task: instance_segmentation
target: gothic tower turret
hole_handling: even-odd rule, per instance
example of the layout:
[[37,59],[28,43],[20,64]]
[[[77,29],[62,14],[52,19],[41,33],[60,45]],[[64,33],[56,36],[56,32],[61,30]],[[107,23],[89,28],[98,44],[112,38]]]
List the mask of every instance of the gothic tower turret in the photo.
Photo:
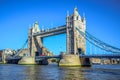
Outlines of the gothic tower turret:
[[30,56],[33,56],[34,57],[36,52],[43,54],[42,53],[42,48],[41,50],[42,46],[42,40],[40,36],[34,37],[33,35],[36,33],[40,33],[39,25],[38,22],[35,22],[32,27],[32,28],[29,29],[29,33],[28,40],[29,43],[28,44],[29,48]]
[[77,32],[76,27],[80,29],[81,31],[85,32],[86,28],[86,23],[85,18],[81,18],[81,17],[78,12],[78,9],[76,8],[74,8],[74,13],[72,15],[68,16],[67,15],[66,22],[66,26],[67,40],[67,54],[79,54],[77,53],[81,54],[85,54],[86,50],[85,52],[86,48],[85,50],[86,47],[85,46],[86,42],[84,38],[83,36],[82,38],[82,34],[81,36],[78,31]]

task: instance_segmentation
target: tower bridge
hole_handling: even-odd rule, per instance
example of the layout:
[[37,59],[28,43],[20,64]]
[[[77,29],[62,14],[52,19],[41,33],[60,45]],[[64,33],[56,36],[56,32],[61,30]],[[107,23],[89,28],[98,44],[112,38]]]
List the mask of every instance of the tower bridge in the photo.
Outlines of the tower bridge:
[[[59,27],[53,28],[55,29],[46,30],[44,31],[39,29],[39,27],[38,23],[35,23],[31,29],[29,31],[29,35],[28,39],[29,43],[29,48],[32,48],[29,50],[33,50],[34,48],[34,51],[40,51],[40,49],[39,48],[43,46],[42,42],[42,38],[45,37],[59,34],[66,33],[67,37],[66,36],[67,44],[66,42],[67,46],[67,54],[77,54],[81,51],[84,55],[86,52],[85,53],[86,44],[85,46],[86,41],[83,36],[79,34],[79,33],[76,29],[76,27],[80,28],[80,30],[81,28],[84,33],[86,29],[86,22],[85,18],[81,18],[81,17],[78,12],[77,8],[75,8],[74,11],[75,12],[71,15],[67,15],[66,21],[66,25],[61,26]],[[30,52],[31,54],[33,53],[34,55],[34,52]],[[41,53],[43,52],[38,52]]]
[[[38,63],[42,61],[46,62],[48,58],[60,58],[59,66],[89,66],[91,65],[90,60],[90,58],[102,58],[100,57],[106,58],[104,57],[113,58],[120,58],[120,49],[112,46],[108,44],[107,44],[91,35],[86,31],[86,21],[85,17],[81,17],[78,12],[77,8],[74,8],[74,11],[72,15],[67,14],[66,19],[66,24],[61,26],[55,27],[57,28],[43,30],[39,29],[39,25],[37,21],[29,30],[28,33],[28,44],[29,56],[27,57],[23,57],[19,62],[19,64],[36,64],[36,60]],[[46,48],[44,47],[43,42],[43,38],[46,37],[60,34],[64,34],[62,33],[66,33],[66,53],[62,55],[54,56],[50,56],[51,52]],[[109,53],[109,52],[115,54],[113,55],[103,55],[105,54],[99,55],[94,54],[90,55],[87,55],[86,52],[86,41],[88,41],[88,42],[96,47]]]
[[[39,28],[39,24],[37,23],[34,24],[32,28],[29,29],[28,43],[30,56],[35,57],[36,55],[35,53],[37,52],[38,53],[37,56],[39,55],[43,55],[47,54],[44,50],[43,39],[41,38],[45,37],[59,34],[66,33],[67,36],[66,37],[67,43],[66,44],[67,46],[66,55],[63,55],[63,59],[60,62],[59,66],[72,66],[70,65],[77,66],[82,64],[84,63],[80,62],[79,57],[77,54],[86,54],[86,39],[81,35],[79,33],[76,29],[76,27],[80,28],[85,34],[86,28],[86,21],[84,16],[82,19],[78,12],[77,8],[74,8],[74,11],[72,15],[67,15],[66,20],[66,25],[64,25],[59,27],[53,28],[55,29],[40,30]],[[71,63],[70,58],[68,57],[74,58],[72,59],[71,58],[72,62]],[[75,61],[72,61],[74,60],[75,58]]]

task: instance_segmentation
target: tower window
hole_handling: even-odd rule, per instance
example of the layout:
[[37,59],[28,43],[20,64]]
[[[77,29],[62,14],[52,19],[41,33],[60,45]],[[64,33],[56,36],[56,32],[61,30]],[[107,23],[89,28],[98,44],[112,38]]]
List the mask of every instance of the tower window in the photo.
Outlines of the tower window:
[[79,16],[77,16],[77,21],[79,18]]

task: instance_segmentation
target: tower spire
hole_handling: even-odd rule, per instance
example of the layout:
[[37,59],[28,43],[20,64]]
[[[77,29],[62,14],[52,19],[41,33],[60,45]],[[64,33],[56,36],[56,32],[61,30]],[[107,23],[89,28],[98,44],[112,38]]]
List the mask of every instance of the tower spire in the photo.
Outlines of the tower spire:
[[78,10],[76,5],[74,8],[74,12],[76,10]]
[[83,12],[83,23],[86,24],[85,12],[84,14]]
[[44,32],[44,26],[42,26],[42,32]]
[[67,16],[69,16],[69,11],[67,9]]
[[85,18],[85,12],[83,12],[83,18]]
[[74,10],[74,15],[79,15],[77,7],[75,7]]

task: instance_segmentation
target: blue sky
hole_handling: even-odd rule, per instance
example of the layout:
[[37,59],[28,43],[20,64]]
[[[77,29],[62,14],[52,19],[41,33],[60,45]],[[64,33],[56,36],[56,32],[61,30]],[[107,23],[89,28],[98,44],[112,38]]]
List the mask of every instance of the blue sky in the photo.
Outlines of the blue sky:
[[[10,48],[15,49],[21,48],[28,36],[28,27],[38,20],[41,29],[42,25],[45,28],[49,27],[50,28],[58,26],[63,25],[66,23],[66,14],[68,10],[71,15],[73,12],[74,7],[77,6],[79,12],[82,17],[84,12],[86,17],[87,23],[87,31],[96,37],[105,42],[116,47],[120,48],[120,1],[118,0],[0,0],[0,45],[0,49]],[[45,38],[44,41],[44,45],[53,52],[57,54],[58,54],[60,50],[65,51],[66,45],[66,39],[65,34],[61,34],[61,35],[50,37]]]

